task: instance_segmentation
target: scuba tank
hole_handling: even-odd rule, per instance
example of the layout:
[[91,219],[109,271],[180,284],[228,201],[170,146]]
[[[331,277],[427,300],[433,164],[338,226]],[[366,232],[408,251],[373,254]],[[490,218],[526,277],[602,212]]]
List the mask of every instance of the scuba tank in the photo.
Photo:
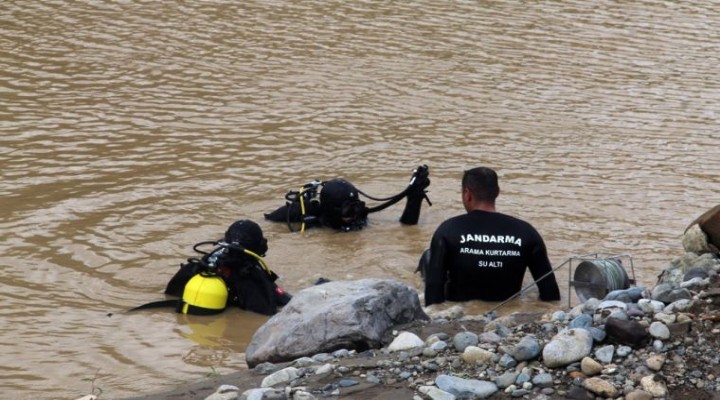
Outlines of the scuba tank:
[[223,279],[216,275],[205,272],[201,272],[192,277],[185,286],[183,293],[182,299],[178,304],[177,311],[182,314],[205,315],[217,314],[223,311],[227,305],[228,295],[228,289]]
[[224,251],[224,247],[218,247],[209,253],[199,250],[199,246],[210,244],[216,245],[216,242],[200,242],[193,246],[194,251],[204,254],[202,258],[191,257],[187,259],[187,263],[181,264],[180,270],[172,277],[165,290],[165,294],[181,297],[181,298],[147,303],[129,310],[133,311],[153,308],[172,307],[180,314],[203,315],[210,315],[222,312],[227,306],[229,292],[225,281],[217,273],[216,263]]

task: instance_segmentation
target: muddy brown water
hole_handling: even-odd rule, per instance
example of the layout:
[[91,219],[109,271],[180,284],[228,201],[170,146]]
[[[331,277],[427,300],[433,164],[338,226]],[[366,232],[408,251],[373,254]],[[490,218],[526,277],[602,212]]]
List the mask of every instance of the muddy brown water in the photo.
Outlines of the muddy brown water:
[[[289,2],[285,1],[79,2],[5,0],[0,7],[0,296],[4,306],[0,315],[0,390],[6,398],[71,399],[90,392],[93,384],[109,398],[137,395],[244,367],[242,351],[263,317],[232,309],[217,317],[191,318],[160,310],[125,315],[122,310],[161,298],[162,288],[198,241],[217,239],[232,221],[247,217],[261,223],[271,246],[266,259],[292,293],[319,279],[393,278],[423,289],[414,269],[437,224],[461,211],[459,181],[461,170],[478,165],[494,166],[502,177],[498,210],[527,219],[544,235],[554,266],[580,254],[630,254],[639,285],[651,285],[661,269],[682,252],[680,237],[687,224],[718,202],[718,153],[720,19],[713,2],[637,2],[630,4],[604,1],[474,2]],[[362,232],[338,233],[322,230],[291,234],[285,225],[265,223],[261,215],[284,203],[283,194],[313,179],[346,178],[371,195],[387,196],[400,192],[419,163],[431,166],[430,207],[424,207],[418,226],[399,226],[402,203],[374,215]],[[497,312],[548,309],[531,290]],[[565,302],[578,302],[568,289],[569,268],[557,270]],[[467,303],[467,312],[486,312],[492,305]]]

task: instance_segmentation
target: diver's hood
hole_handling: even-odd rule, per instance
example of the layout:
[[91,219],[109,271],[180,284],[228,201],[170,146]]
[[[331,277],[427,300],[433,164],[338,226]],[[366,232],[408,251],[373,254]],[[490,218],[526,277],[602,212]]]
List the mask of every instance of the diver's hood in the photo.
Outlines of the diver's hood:
[[229,226],[225,234],[224,239],[227,243],[231,243],[240,246],[253,252],[261,256],[264,256],[268,250],[267,241],[264,237],[262,230],[258,224],[249,220],[238,220]]
[[337,229],[358,229],[365,225],[367,214],[367,209],[364,202],[359,199],[359,191],[349,182],[343,179],[338,178],[325,182],[320,193],[321,220],[324,225]]

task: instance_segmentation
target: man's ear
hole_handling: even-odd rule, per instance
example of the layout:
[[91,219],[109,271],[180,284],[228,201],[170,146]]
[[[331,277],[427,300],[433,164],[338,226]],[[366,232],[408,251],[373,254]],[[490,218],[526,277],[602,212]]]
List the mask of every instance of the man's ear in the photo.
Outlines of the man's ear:
[[462,189],[462,199],[464,204],[471,204],[473,200],[473,196],[471,191],[466,187]]

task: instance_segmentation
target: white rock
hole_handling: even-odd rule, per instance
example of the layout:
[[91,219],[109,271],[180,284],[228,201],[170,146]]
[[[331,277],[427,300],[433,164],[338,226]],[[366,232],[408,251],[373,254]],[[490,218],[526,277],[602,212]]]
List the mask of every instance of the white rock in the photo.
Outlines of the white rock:
[[664,312],[669,313],[675,313],[687,311],[692,305],[692,301],[688,299],[682,299],[674,302],[665,307]]
[[584,329],[565,329],[557,334],[543,349],[543,363],[548,367],[552,368],[565,366],[577,361],[590,354],[592,350],[593,339],[590,333]]
[[655,371],[660,371],[662,368],[666,360],[666,356],[662,354],[658,354],[656,355],[650,356],[645,362],[646,366],[652,370]]
[[262,400],[265,393],[266,392],[274,390],[271,388],[254,388],[252,389],[246,390],[246,391],[242,393],[241,397],[246,400]]
[[292,396],[292,400],[315,400],[316,398],[315,396],[308,392],[302,390],[298,390],[294,392]]
[[644,390],[648,392],[655,397],[665,397],[668,393],[666,385],[663,381],[656,381],[653,376],[646,376],[641,379],[641,385]]
[[205,400],[234,400],[238,398],[240,389],[233,385],[224,384],[219,386],[217,390],[212,394],[206,397]]
[[327,363],[315,369],[315,374],[318,375],[324,375],[333,372],[333,365],[328,363]]
[[581,369],[584,374],[588,376],[593,376],[599,374],[603,369],[602,365],[590,357],[584,357],[581,361]]
[[605,310],[617,309],[622,310],[627,310],[627,304],[623,302],[614,300],[606,300],[608,301],[603,301],[596,306],[596,310],[595,311],[597,312]]
[[433,386],[421,386],[418,390],[429,397],[433,400],[454,400],[457,398],[453,394],[449,393],[438,388]]
[[655,321],[650,325],[649,330],[650,335],[655,338],[660,339],[670,339],[670,333],[669,328],[665,324],[661,322]]
[[419,348],[425,347],[425,342],[416,335],[410,332],[401,332],[392,342],[388,347],[388,351],[393,352]]
[[640,309],[644,312],[650,314],[654,314],[662,311],[665,307],[664,303],[656,300],[646,299],[640,299],[637,304]]
[[277,371],[272,374],[265,377],[262,382],[261,385],[262,388],[268,388],[280,384],[288,383],[297,378],[299,374],[299,369],[292,367],[288,367],[281,370]]
[[582,385],[584,388],[598,395],[605,397],[615,398],[618,394],[618,390],[614,386],[614,385],[600,378],[593,377],[585,380]]
[[471,365],[478,364],[487,364],[493,359],[494,353],[484,349],[474,346],[469,346],[465,348],[465,349],[461,357],[464,362]]
[[655,314],[653,318],[656,320],[661,322],[665,324],[670,324],[675,323],[675,322],[677,318],[677,314],[672,313],[670,314],[664,312],[660,312]]
[[464,312],[463,308],[459,305],[455,305],[445,309],[440,310],[436,310],[433,306],[428,307],[424,309],[426,313],[432,319],[445,319],[452,320],[459,319],[464,316]]

